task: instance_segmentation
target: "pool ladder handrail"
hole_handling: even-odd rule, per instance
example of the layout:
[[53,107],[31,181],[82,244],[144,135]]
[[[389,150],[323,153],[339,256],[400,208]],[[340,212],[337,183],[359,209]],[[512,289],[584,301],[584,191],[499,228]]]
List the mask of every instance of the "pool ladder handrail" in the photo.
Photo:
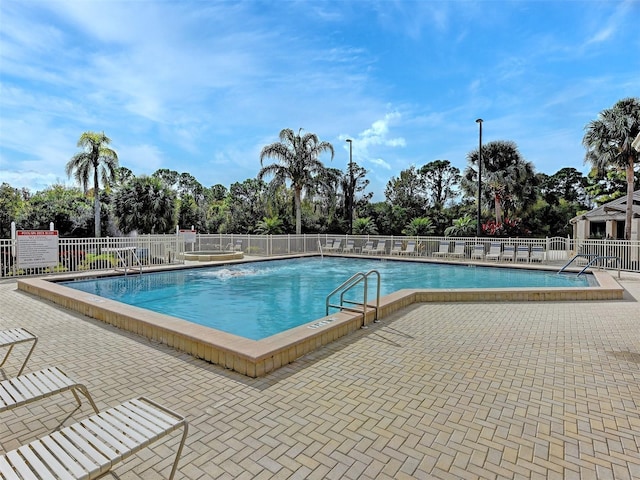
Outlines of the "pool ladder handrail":
[[[138,256],[136,251],[136,247],[122,247],[118,248],[105,248],[101,250],[104,252],[115,253],[116,259],[116,265],[114,270],[119,271],[121,263],[123,270],[125,277],[129,270],[134,270],[134,268],[138,266],[140,275],[142,275],[143,271],[143,264]],[[132,265],[129,267],[127,259],[123,252],[127,252],[131,255]]]
[[597,262],[601,260],[615,260],[617,264],[618,269],[618,278],[620,278],[621,270],[621,261],[620,257],[614,256],[610,256],[594,254],[577,254],[569,260],[558,272],[558,274],[562,273],[565,269],[571,265],[576,259],[581,258],[587,258],[591,260],[587,263],[577,275],[577,277],[583,274],[586,270]]
[[[326,296],[326,315],[329,315],[329,308],[336,308],[341,311],[346,310],[354,312],[358,312],[362,311],[363,315],[363,323],[362,328],[367,328],[366,324],[367,310],[370,307],[374,309],[374,323],[378,323],[378,313],[380,301],[381,279],[379,271],[375,270],[371,270],[368,272],[359,272],[353,275],[330,293]],[[345,299],[344,295],[349,291],[360,283],[364,283],[363,294],[363,299],[362,303]],[[377,283],[375,304],[369,304],[367,299],[368,293],[368,280],[370,275],[376,275]],[[331,298],[340,291],[340,304],[330,304]],[[358,306],[361,308],[354,308]]]

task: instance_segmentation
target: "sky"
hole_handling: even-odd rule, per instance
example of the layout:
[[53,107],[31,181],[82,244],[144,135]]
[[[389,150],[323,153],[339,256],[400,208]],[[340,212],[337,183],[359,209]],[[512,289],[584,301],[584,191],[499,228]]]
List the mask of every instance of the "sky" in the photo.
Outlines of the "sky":
[[462,171],[468,164],[465,156],[479,145],[478,117],[483,119],[482,141],[512,140],[537,172],[552,174],[567,166],[588,173],[582,141],[586,124],[622,98],[640,95],[640,1],[470,1],[350,0],[338,1],[74,0],[0,0],[0,181],[35,192],[55,184],[74,185],[65,173],[65,165],[78,150],[77,141],[84,131],[105,132],[122,165],[138,176],[163,168],[192,174],[203,186],[225,185],[257,177],[261,148],[276,141],[282,128],[311,132],[334,146],[336,156],[321,155],[324,165],[346,171],[349,160],[348,138],[353,140],[353,161],[367,170],[374,201],[383,201],[386,183],[411,166],[420,167],[434,160],[447,160]]

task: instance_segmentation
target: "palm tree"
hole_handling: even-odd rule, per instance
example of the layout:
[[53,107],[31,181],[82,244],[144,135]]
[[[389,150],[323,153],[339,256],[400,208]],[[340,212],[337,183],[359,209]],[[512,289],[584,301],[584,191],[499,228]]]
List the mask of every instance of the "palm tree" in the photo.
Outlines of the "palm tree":
[[[303,189],[313,185],[313,177],[321,172],[324,168],[324,164],[317,159],[320,154],[327,151],[331,152],[331,160],[334,155],[333,145],[325,141],[320,142],[317,136],[312,133],[301,134],[302,129],[296,134],[290,129],[283,129],[279,135],[280,141],[263,147],[259,157],[262,167],[258,174],[258,179],[262,180],[264,176],[270,175],[274,176],[273,182],[281,185],[290,180],[294,193],[296,221],[296,234],[301,234],[301,194]],[[268,157],[276,159],[278,163],[264,166],[262,161]]]
[[419,217],[417,218],[413,218],[405,227],[402,231],[403,235],[409,236],[432,235],[435,229],[435,225],[431,219],[426,217]]
[[277,235],[282,233],[282,222],[277,215],[270,217],[264,217],[262,221],[258,222],[256,226],[256,233],[263,235]]
[[353,225],[353,235],[374,235],[378,234],[377,228],[371,217],[364,217],[355,219]]
[[120,230],[125,233],[136,231],[143,234],[157,234],[170,233],[175,228],[177,215],[176,206],[177,202],[176,193],[163,182],[160,178],[144,176],[134,178],[114,194],[113,208]]
[[477,220],[473,218],[469,214],[454,220],[452,225],[446,228],[444,232],[445,236],[464,236],[471,235],[477,231]]
[[627,199],[625,225],[625,238],[630,239],[632,226],[634,183],[634,168],[636,163],[640,161],[640,153],[632,147],[632,143],[640,131],[640,98],[632,97],[618,101],[612,108],[603,110],[596,120],[592,120],[586,127],[586,132],[583,138],[583,144],[587,150],[584,160],[601,172],[609,168],[619,169],[625,171],[627,186]]
[[[502,223],[504,210],[512,210],[532,203],[535,196],[535,190],[536,178],[533,165],[522,157],[515,143],[510,141],[492,141],[482,147],[482,173],[483,197],[494,204],[496,223]],[[467,154],[467,160],[471,165],[466,168],[461,181],[461,185],[465,193],[469,196],[477,196],[477,173],[474,167],[478,162],[478,149]]]
[[76,146],[83,148],[84,151],[73,156],[66,165],[66,172],[69,177],[73,174],[75,179],[82,187],[86,195],[88,191],[90,177],[93,177],[94,214],[95,226],[95,237],[100,238],[100,218],[99,178],[105,187],[115,180],[118,166],[118,157],[116,152],[108,146],[111,141],[104,133],[87,131],[82,134]]

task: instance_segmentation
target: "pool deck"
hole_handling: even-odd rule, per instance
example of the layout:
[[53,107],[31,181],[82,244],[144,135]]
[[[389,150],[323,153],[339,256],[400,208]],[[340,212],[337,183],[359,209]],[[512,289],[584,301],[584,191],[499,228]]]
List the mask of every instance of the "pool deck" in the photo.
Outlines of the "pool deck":
[[[18,291],[15,281],[0,281],[0,328],[25,327],[40,337],[26,370],[31,371],[55,365],[86,385],[101,410],[142,394],[186,415],[191,425],[176,479],[381,479],[426,478],[455,479],[640,478],[640,275],[622,273],[620,283],[626,290],[622,301],[524,302],[520,301],[413,304],[373,325],[323,347],[261,378],[250,378]],[[0,449],[4,452],[87,416],[93,411],[86,402],[78,410],[72,395],[60,395],[0,414]],[[120,464],[105,478],[132,479],[166,478],[178,437],[172,436]],[[0,374],[0,380],[16,374],[24,349],[19,344]]]

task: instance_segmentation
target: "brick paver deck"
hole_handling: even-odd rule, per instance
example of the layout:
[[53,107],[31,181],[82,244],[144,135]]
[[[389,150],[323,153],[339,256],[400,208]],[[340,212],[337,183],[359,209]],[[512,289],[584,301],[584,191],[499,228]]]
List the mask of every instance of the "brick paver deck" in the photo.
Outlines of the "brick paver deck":
[[[26,372],[54,365],[86,384],[101,409],[143,394],[189,417],[190,432],[176,478],[199,479],[441,478],[446,479],[595,478],[640,479],[640,277],[624,273],[622,282],[629,292],[625,301],[572,303],[420,304],[309,355],[261,379],[248,378],[18,292],[14,282],[0,283],[0,329],[23,326],[41,337]],[[0,414],[0,451],[7,451],[93,412],[86,402],[78,410],[72,396],[59,396]],[[117,466],[111,479],[166,478],[178,437],[172,437]],[[13,375],[19,367],[19,350],[0,374],[0,378]]]

